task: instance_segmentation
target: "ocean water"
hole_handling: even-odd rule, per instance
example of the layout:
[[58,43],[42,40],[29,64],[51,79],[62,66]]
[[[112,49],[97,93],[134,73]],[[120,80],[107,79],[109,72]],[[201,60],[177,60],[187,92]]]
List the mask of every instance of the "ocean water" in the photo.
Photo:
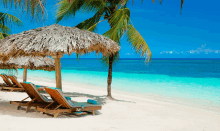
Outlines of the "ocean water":
[[[154,60],[149,64],[145,64],[144,60],[138,59],[124,59],[119,61],[113,65],[113,70],[112,89],[134,93],[144,96],[148,97],[149,96],[156,98],[156,96],[162,96],[165,98],[171,98],[172,100],[176,99],[176,102],[183,100],[196,103],[201,105],[208,106],[215,106],[220,108],[220,60],[216,59],[208,60],[195,60],[180,59],[182,60],[174,59],[162,59]],[[95,59],[79,59],[79,61],[76,59],[61,59],[62,80],[68,82],[81,83],[98,86],[107,89],[107,84],[108,66],[101,62],[101,60]],[[28,71],[28,77],[38,77],[39,72],[42,77],[48,78],[55,79],[55,72],[39,71]],[[23,70],[19,70],[17,75],[22,76]]]

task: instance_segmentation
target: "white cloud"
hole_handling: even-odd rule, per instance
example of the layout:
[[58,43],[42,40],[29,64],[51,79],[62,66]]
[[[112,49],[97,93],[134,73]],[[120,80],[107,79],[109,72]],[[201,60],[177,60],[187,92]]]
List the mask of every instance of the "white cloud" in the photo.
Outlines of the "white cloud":
[[160,54],[179,54],[179,52],[175,51],[164,51],[160,52]]
[[206,44],[202,44],[201,47],[196,48],[198,49],[193,50],[193,49],[188,51],[184,51],[178,52],[174,50],[172,51],[163,51],[159,53],[161,54],[185,54],[183,55],[188,54],[208,54],[213,53],[218,54],[219,53],[220,55],[220,50],[216,50],[212,49],[206,47]]
[[133,53],[127,53],[124,55],[133,55]]
[[178,52],[174,50],[172,51],[163,51],[159,53],[161,54],[185,54],[183,55],[188,54],[210,54],[211,53],[220,54],[220,50],[215,50],[208,48],[206,48],[206,44],[202,44],[204,45],[200,45],[202,46],[194,50],[184,51]]
[[204,45],[200,45],[202,46],[194,50],[190,50],[186,52],[192,54],[203,54],[206,53],[204,54],[216,53],[220,53],[220,50],[215,50],[208,48],[206,48],[206,44],[202,44]]

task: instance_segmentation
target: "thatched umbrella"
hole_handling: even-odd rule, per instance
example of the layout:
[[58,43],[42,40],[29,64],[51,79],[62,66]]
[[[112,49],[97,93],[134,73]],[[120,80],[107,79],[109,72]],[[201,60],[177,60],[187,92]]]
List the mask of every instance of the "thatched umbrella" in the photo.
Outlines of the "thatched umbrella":
[[4,62],[0,61],[0,69],[15,69],[15,70],[19,68],[22,69],[22,68],[24,69],[23,76],[23,81],[27,81],[27,69],[33,70],[37,70],[54,71],[55,69],[55,61],[52,59],[48,57],[35,57],[27,56],[25,57],[11,58],[6,62]]
[[61,77],[60,62],[60,58],[65,54],[78,53],[83,54],[95,51],[97,53],[101,52],[105,56],[109,54],[114,53],[120,50],[120,48],[117,43],[108,38],[98,34],[88,31],[79,29],[75,27],[66,27],[56,24],[53,25],[34,29],[17,34],[11,35],[1,40],[0,41],[0,56],[3,61],[7,61],[10,57],[25,56],[46,56],[48,55],[55,59],[56,83],[57,88],[61,88]]

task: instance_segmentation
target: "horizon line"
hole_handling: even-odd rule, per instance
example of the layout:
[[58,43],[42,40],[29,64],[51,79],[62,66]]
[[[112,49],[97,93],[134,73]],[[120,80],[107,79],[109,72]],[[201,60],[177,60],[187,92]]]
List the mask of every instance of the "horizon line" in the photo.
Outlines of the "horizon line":
[[[152,60],[163,60],[161,59],[166,60],[166,59],[173,60],[179,60],[177,59],[181,60],[179,59],[191,60],[189,59],[196,60],[220,60],[220,58],[152,58]],[[119,60],[127,60],[125,59],[130,60],[145,60],[145,58],[119,58]],[[102,59],[100,58],[78,58],[81,59]],[[61,58],[64,59],[78,59],[76,58]]]

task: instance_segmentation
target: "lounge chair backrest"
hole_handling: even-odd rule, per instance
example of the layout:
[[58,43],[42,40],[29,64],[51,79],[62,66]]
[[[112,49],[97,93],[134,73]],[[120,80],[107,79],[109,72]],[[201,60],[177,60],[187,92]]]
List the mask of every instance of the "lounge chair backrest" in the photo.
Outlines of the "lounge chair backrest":
[[50,95],[53,100],[60,104],[62,104],[62,107],[64,107],[68,109],[72,107],[71,105],[66,99],[63,95],[63,93],[58,89],[56,89],[44,88],[49,95]]
[[17,85],[18,87],[23,88],[21,84],[20,85],[20,81],[19,83],[15,76],[8,76],[11,80],[11,81]]
[[36,98],[35,102],[42,103],[47,102],[47,99],[42,96],[41,95],[38,91],[35,86],[31,84],[21,83],[21,84],[30,98],[32,99]]
[[6,75],[6,77],[10,80],[12,81],[10,82],[14,83],[12,84],[15,85],[17,84],[13,81],[11,79],[10,77]]
[[9,86],[13,86],[13,85],[10,81],[6,75],[0,75],[5,83]]

